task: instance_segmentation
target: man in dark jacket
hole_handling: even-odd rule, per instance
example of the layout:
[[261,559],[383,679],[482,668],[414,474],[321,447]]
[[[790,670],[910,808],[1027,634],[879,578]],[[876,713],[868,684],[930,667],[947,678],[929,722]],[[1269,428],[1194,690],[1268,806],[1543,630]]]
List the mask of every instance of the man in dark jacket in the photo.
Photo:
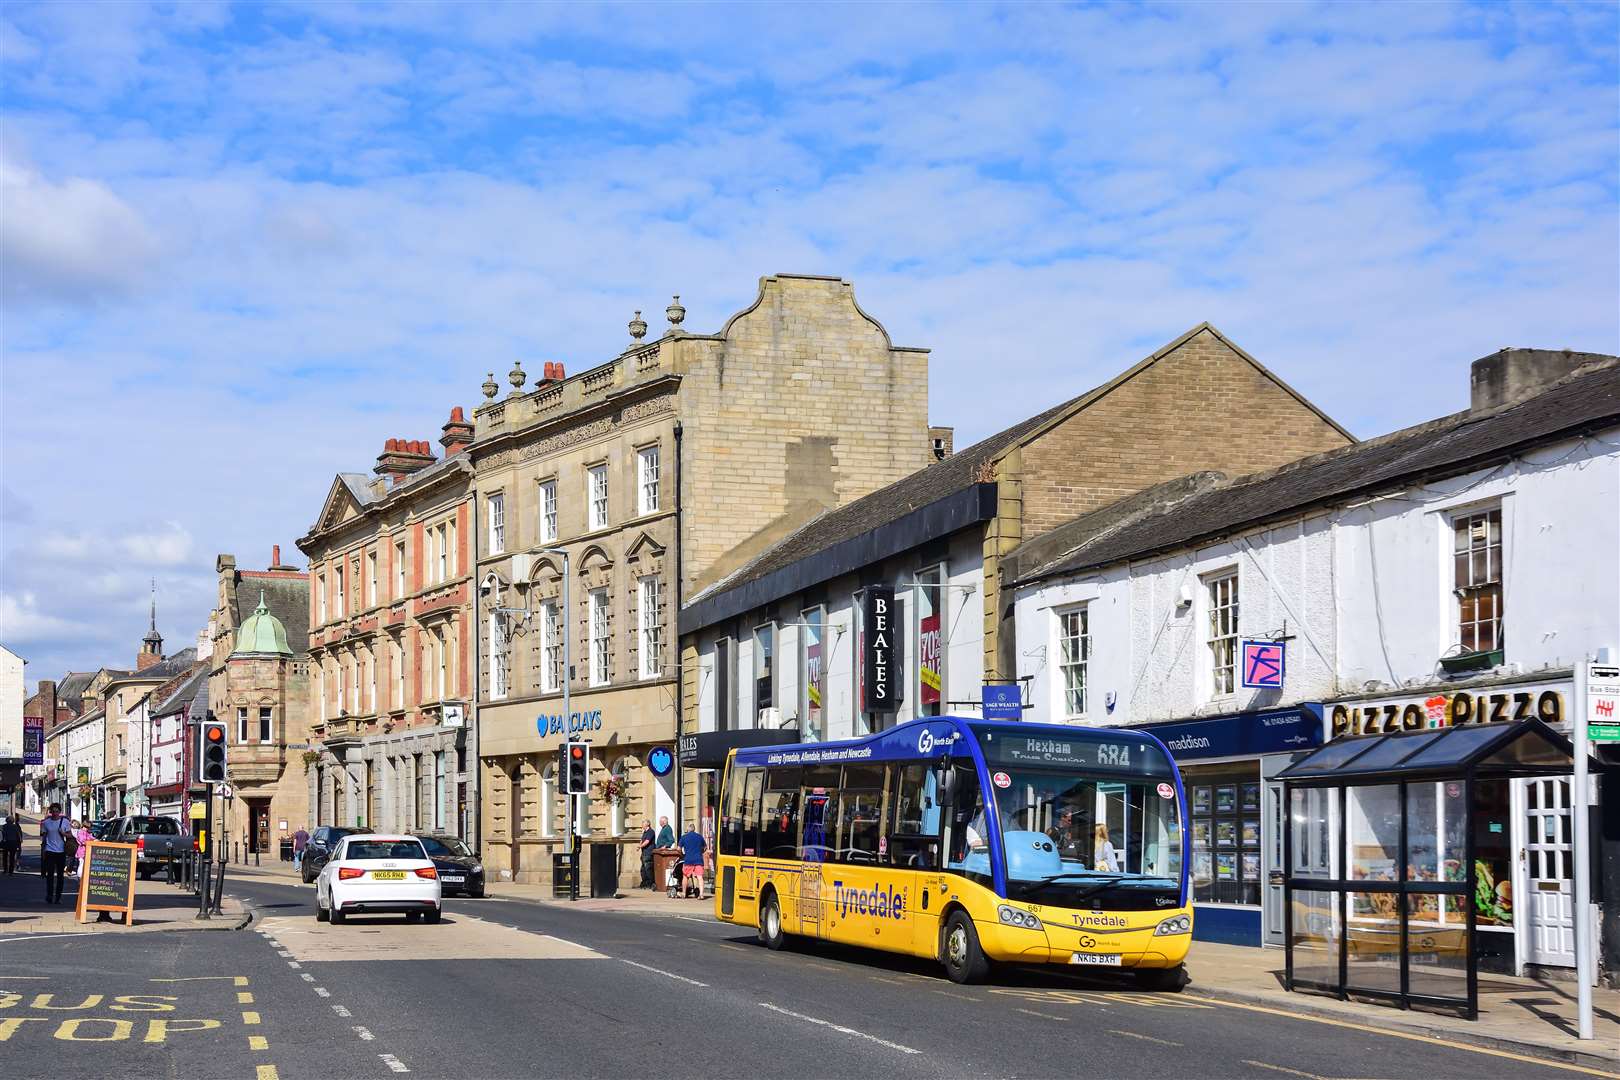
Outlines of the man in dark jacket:
[[644,820],[644,828],[639,841],[639,850],[641,862],[641,878],[640,887],[647,889],[655,889],[653,870],[653,850],[656,838],[650,820]]
[[7,875],[15,874],[23,838],[18,816],[13,812],[0,827],[0,862],[3,862],[3,872]]

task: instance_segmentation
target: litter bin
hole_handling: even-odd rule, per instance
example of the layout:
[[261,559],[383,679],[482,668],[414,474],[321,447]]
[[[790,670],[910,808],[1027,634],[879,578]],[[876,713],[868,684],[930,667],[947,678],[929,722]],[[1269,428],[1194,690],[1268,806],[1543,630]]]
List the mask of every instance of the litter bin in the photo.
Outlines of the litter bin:
[[679,864],[683,857],[680,848],[656,848],[654,852],[654,883],[656,889],[667,889],[671,868]]
[[553,898],[570,898],[572,894],[573,876],[573,860],[571,855],[563,852],[554,852],[552,856],[553,868]]
[[284,862],[291,862],[293,858],[293,840],[289,838],[282,838],[279,845],[280,860]]
[[619,844],[598,842],[590,844],[590,863],[591,869],[590,894],[591,898],[612,898],[617,896]]

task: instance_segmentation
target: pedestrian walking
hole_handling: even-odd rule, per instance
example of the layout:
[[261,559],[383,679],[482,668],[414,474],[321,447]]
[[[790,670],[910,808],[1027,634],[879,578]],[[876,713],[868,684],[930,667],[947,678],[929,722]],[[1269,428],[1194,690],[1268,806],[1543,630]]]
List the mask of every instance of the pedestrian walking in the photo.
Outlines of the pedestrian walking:
[[707,845],[694,826],[690,826],[680,839],[680,846],[682,850],[683,876],[683,896],[702,899],[705,855]]
[[3,863],[3,871],[5,875],[15,874],[22,844],[22,833],[18,816],[13,812],[0,827],[0,863]]
[[74,865],[71,872],[77,874],[82,872],[88,849],[89,842],[94,838],[89,826],[89,819],[74,823],[73,843],[71,849],[70,857]]
[[675,834],[671,827],[667,815],[659,818],[660,827],[657,835],[656,846],[660,848],[669,848],[675,846]]
[[293,865],[295,870],[301,870],[301,865],[310,836],[305,827],[301,825],[295,832],[292,839],[293,845]]
[[655,845],[656,837],[650,819],[646,819],[639,843],[641,866],[641,880],[640,887],[647,889],[655,889],[653,869],[653,849]]
[[60,804],[51,803],[45,818],[40,821],[40,836],[42,841],[41,872],[45,882],[47,903],[55,904],[60,902],[66,858],[66,847],[72,835],[70,822],[62,816]]

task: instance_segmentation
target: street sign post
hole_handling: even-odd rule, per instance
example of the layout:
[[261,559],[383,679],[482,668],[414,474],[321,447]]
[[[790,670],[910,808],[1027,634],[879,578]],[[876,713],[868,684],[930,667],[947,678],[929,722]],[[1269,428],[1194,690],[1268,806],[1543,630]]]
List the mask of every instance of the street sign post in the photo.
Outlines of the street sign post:
[[1608,662],[1609,650],[1603,649],[1601,662],[1584,661],[1577,666],[1575,691],[1573,793],[1571,803],[1574,822],[1575,898],[1575,940],[1578,1011],[1578,1038],[1585,1040],[1593,1039],[1592,986],[1595,979],[1593,927],[1591,909],[1590,809],[1588,756],[1594,728],[1606,736],[1620,718],[1620,667]]

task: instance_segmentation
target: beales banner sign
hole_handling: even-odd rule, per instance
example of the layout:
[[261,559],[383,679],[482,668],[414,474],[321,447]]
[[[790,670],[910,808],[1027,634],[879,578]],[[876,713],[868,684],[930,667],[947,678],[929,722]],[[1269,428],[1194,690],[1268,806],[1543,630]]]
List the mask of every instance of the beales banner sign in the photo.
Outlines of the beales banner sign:
[[871,586],[864,589],[862,605],[863,696],[865,710],[877,713],[894,713],[898,707],[900,698],[900,681],[898,677],[898,658],[903,650],[903,640],[899,630],[894,588],[885,586]]
[[1329,718],[1331,737],[1382,734],[1460,725],[1519,721],[1535,718],[1559,729],[1569,720],[1568,698],[1573,686],[1568,682],[1558,682],[1471,688],[1452,691],[1436,690],[1426,694],[1361,699],[1331,704]]

